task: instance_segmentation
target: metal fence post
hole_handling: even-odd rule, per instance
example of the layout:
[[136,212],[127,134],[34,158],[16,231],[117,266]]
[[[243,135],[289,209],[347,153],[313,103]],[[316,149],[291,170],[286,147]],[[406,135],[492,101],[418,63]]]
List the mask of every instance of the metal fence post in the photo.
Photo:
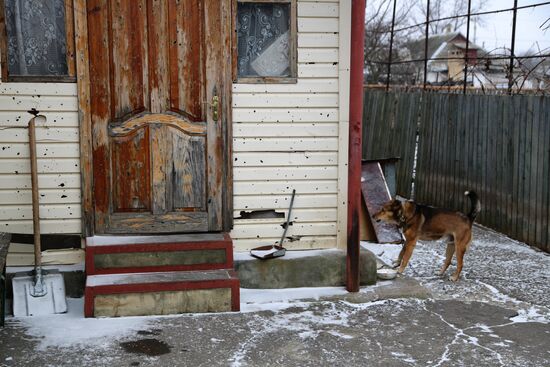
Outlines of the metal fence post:
[[463,88],[463,94],[466,94],[467,87],[468,65],[469,42],[470,30],[471,5],[471,0],[468,0],[467,22],[466,40],[465,57],[464,75]]
[[512,95],[512,89],[514,82],[513,71],[514,73],[514,64],[515,42],[516,29],[517,11],[517,6],[518,0],[514,0],[513,13],[512,35],[511,40],[511,50],[509,71],[508,80],[508,94]]
[[394,0],[393,7],[393,11],[391,27],[390,40],[389,55],[387,71],[386,91],[389,91],[391,73],[392,59],[393,46],[394,32],[395,21],[396,11],[396,6],[397,0]]
[[424,70],[423,87],[424,91],[426,89],[427,79],[427,74],[428,52],[428,46],[429,28],[430,20],[429,22],[430,12],[430,0],[427,0],[426,22],[425,33],[425,39],[424,60]]

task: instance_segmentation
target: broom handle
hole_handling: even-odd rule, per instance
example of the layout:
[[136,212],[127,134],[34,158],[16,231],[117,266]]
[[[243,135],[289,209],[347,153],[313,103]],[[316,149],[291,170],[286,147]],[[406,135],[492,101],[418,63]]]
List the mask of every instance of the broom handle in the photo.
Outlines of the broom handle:
[[41,255],[40,232],[39,205],[38,177],[37,170],[36,144],[35,125],[35,116],[29,122],[28,128],[29,132],[29,145],[30,149],[31,171],[32,195],[33,222],[34,238],[34,247],[35,269],[41,268]]

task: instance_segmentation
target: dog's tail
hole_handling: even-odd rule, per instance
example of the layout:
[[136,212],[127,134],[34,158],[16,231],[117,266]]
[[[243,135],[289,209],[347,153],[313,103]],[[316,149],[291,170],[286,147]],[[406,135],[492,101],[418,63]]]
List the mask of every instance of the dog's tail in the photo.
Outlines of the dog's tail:
[[471,222],[473,223],[481,209],[481,205],[477,195],[474,191],[467,191],[466,190],[465,195],[469,197],[471,204],[471,209],[469,213],[467,215]]

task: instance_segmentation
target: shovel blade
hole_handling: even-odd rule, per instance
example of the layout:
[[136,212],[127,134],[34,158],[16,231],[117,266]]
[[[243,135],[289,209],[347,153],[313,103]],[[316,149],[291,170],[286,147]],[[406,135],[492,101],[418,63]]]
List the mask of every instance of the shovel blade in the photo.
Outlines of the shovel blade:
[[52,271],[42,277],[46,294],[42,296],[36,297],[32,296],[34,285],[34,276],[23,273],[17,273],[12,280],[13,292],[13,312],[15,317],[55,314],[67,312],[67,305],[65,297],[65,287],[63,277],[59,272]]
[[265,246],[253,249],[250,251],[250,255],[259,259],[265,260],[266,259],[270,259],[284,256],[286,252],[286,249],[280,246]]

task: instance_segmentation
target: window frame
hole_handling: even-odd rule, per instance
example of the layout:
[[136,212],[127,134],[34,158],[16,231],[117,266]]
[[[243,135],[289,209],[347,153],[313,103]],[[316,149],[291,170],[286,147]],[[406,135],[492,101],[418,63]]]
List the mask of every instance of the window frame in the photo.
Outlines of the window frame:
[[74,7],[73,1],[79,0],[64,0],[65,10],[66,55],[67,67],[67,75],[25,75],[10,76],[9,71],[7,57],[8,53],[6,20],[5,7],[5,0],[0,0],[0,54],[1,82],[39,82],[62,83],[71,83],[76,82],[75,40],[74,19],[74,15],[73,11]]
[[[297,40],[298,36],[297,25],[297,0],[233,0],[232,5],[232,27],[233,31],[232,40],[232,66],[233,82],[245,84],[293,84],[297,83]],[[238,3],[261,3],[290,4],[290,33],[289,38],[290,48],[289,50],[290,76],[268,76],[246,77],[239,77],[238,74],[237,23],[237,7]]]

